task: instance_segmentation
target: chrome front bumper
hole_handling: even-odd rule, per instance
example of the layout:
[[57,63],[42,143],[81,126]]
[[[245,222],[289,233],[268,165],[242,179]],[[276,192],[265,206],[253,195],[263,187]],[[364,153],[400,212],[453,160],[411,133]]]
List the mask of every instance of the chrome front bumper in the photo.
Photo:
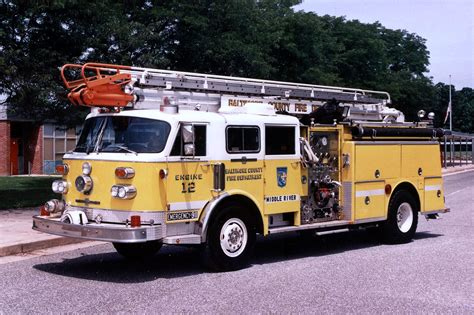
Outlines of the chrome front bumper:
[[89,223],[84,225],[64,223],[58,218],[52,218],[44,216],[33,216],[33,229],[38,231],[61,236],[110,242],[129,243],[136,243],[163,239],[163,228],[161,224],[137,227],[134,228],[119,224],[99,223]]

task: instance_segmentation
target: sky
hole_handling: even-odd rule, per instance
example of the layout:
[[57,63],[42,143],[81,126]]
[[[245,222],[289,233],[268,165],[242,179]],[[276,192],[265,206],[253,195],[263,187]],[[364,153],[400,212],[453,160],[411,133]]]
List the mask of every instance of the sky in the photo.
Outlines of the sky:
[[349,20],[356,19],[362,22],[371,23],[378,21],[385,27],[393,29],[405,29],[411,33],[415,33],[427,40],[426,45],[430,53],[430,63],[428,76],[432,77],[435,84],[439,82],[449,83],[449,77],[451,73],[451,81],[458,91],[463,87],[474,87],[474,0],[305,0],[302,4],[295,6],[295,10],[312,11],[319,15],[345,16]]

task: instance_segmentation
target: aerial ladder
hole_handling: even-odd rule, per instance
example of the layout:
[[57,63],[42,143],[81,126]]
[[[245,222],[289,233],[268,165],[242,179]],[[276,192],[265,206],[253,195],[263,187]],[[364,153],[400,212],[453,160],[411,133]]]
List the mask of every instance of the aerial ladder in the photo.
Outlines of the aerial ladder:
[[388,92],[350,88],[287,82],[185,72],[96,63],[66,64],[61,69],[61,75],[66,88],[70,90],[68,97],[73,104],[91,107],[99,107],[106,110],[115,111],[125,109],[165,109],[171,105],[179,108],[215,112],[226,106],[241,106],[250,102],[267,102],[274,105],[277,111],[301,117],[312,114],[325,104],[332,104],[342,111],[346,120],[377,123],[404,123],[403,113],[387,106],[392,103]]

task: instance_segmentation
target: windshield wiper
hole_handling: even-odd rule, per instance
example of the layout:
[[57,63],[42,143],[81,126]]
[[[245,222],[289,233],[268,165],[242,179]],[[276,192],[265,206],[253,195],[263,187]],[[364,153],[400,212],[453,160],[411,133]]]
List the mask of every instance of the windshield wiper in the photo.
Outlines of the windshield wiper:
[[138,153],[137,152],[130,149],[125,146],[117,145],[114,146],[120,149],[124,150],[130,153],[132,153],[136,155],[138,155]]
[[138,155],[138,152],[132,150],[127,147],[127,146],[119,144],[111,144],[101,150],[100,152],[116,152],[120,150],[123,150],[133,154]]
[[[98,153],[99,148],[102,141],[103,135],[105,131],[107,123],[107,118],[105,118],[102,122],[99,128],[100,128],[100,130],[97,138],[96,141],[93,151],[97,153]],[[89,155],[89,152],[88,153]]]
[[91,145],[87,145],[85,150],[86,154],[90,154],[91,150],[92,152],[93,147]]

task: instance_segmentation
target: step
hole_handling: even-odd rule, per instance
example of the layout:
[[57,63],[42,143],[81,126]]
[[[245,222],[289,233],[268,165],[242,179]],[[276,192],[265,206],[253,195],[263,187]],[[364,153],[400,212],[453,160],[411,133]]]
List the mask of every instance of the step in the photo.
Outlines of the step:
[[333,227],[344,226],[351,224],[351,221],[347,220],[337,220],[333,221],[321,222],[309,224],[305,224],[298,226],[287,226],[281,227],[269,228],[269,234],[273,234],[287,232],[304,230],[317,229],[329,228]]

